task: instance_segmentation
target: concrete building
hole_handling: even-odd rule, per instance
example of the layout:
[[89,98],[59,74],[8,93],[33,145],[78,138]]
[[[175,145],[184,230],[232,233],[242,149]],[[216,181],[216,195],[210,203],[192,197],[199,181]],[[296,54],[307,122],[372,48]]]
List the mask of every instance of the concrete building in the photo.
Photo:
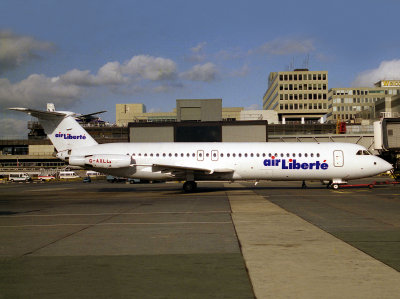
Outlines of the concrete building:
[[242,107],[223,107],[222,110],[222,120],[225,121],[234,121],[241,120],[241,112],[245,109]]
[[347,121],[360,122],[359,117],[363,119],[373,119],[379,117],[376,113],[376,108],[381,112],[392,112],[392,105],[396,110],[399,104],[395,99],[393,103],[393,98],[400,94],[400,80],[383,80],[376,83],[374,87],[341,88],[333,88],[329,90],[328,98],[329,102],[329,112],[327,116],[327,119],[334,122],[339,121]]
[[177,119],[178,122],[185,121],[222,121],[222,99],[200,99],[202,100],[194,99],[176,99]]
[[116,104],[116,122],[117,126],[127,126],[129,122],[156,122],[193,121],[228,121],[251,120],[268,120],[269,123],[277,123],[277,112],[272,110],[271,111],[261,110],[246,110],[242,107],[222,107],[222,99],[180,99],[175,101],[177,106],[172,112],[146,112],[146,108],[144,104]]
[[171,112],[146,112],[146,108],[144,104],[136,103],[130,104],[116,104],[116,126],[122,126],[126,127],[129,122],[145,122],[152,121],[156,122],[161,121],[176,121],[177,114],[175,110]]
[[277,124],[279,123],[279,119],[277,111],[271,110],[242,110],[240,113],[240,118],[238,118],[242,121],[255,120],[267,120],[269,124]]
[[270,72],[268,83],[268,88],[263,97],[263,110],[274,110],[278,112],[279,120],[284,124],[289,122],[302,123],[310,123],[321,122],[322,118],[328,111],[328,71],[310,71],[307,69],[295,69],[297,70],[284,72]]

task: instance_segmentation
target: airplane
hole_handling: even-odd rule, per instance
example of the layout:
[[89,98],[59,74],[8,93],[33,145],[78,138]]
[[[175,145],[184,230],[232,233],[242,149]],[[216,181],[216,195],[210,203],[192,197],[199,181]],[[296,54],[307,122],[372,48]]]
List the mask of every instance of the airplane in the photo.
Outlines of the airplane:
[[57,150],[57,157],[67,162],[72,166],[77,166],[119,177],[133,178],[145,180],[159,180],[163,181],[174,180],[185,181],[182,188],[186,192],[192,192],[196,190],[198,181],[208,180],[228,181],[243,180],[273,180],[293,181],[318,180],[325,181],[334,189],[338,189],[340,184],[346,184],[348,180],[367,177],[391,170],[393,166],[384,160],[371,154],[365,147],[356,144],[329,142],[325,143],[245,142],[224,142],[184,143],[163,142],[157,143],[118,143],[98,144],[78,123],[75,118],[77,114],[67,111],[57,111],[50,109],[43,111],[26,108],[8,108],[12,110],[26,113],[38,118],[47,135]]

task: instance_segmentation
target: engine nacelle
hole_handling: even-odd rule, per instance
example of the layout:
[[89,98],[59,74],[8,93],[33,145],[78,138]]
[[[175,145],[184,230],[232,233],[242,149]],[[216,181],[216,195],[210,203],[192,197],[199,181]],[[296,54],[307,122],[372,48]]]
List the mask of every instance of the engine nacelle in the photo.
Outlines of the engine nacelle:
[[118,168],[129,167],[131,164],[131,157],[127,155],[116,155],[110,154],[108,155],[94,155],[85,157],[81,156],[71,156],[69,159],[69,164],[74,165],[80,166],[89,165],[95,168]]

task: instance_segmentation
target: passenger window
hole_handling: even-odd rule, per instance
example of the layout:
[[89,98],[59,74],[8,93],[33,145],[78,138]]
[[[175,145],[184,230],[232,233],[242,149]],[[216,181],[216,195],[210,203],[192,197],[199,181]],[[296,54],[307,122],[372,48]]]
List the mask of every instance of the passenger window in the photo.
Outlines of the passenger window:
[[246,153],[243,155],[246,157],[249,155]]
[[193,152],[192,157],[195,157],[195,153],[194,154]]
[[279,155],[282,157],[284,157],[284,154],[282,153]]
[[260,157],[260,155],[261,154],[257,153],[257,157]]
[[227,157],[230,157],[230,155],[231,154],[227,153]]
[[191,154],[187,153],[187,157],[191,156],[189,155]]
[[288,158],[290,156],[288,152],[286,155]]
[[300,153],[297,155],[300,157],[302,157],[302,154]]
[[169,157],[172,157],[172,155],[173,154],[169,153]]
[[296,157],[296,155],[297,154],[293,153],[293,157]]
[[219,155],[222,157],[225,155],[222,153]]
[[240,153],[239,152],[238,157],[241,157],[243,155]]
[[234,157],[236,157],[236,154],[234,153],[231,155]]
[[314,157],[314,154],[312,153],[309,155],[312,157]]
[[184,155],[185,154],[181,153],[181,157],[184,157]]
[[308,157],[308,154],[306,153],[303,155],[306,157]]
[[249,155],[252,157],[255,155],[252,153]]
[[320,157],[320,155],[321,154],[317,153],[317,157]]

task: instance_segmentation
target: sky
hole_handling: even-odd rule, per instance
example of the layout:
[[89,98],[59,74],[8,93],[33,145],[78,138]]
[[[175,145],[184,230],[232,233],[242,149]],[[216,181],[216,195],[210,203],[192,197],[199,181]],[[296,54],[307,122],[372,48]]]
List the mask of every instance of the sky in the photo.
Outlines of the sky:
[[243,107],[247,109],[261,109],[263,94],[268,89],[268,73],[307,67],[312,71],[328,71],[329,88],[360,86],[371,87],[375,82],[385,79],[400,79],[400,38],[396,31],[400,0],[369,1],[345,1],[283,0],[279,1],[171,0],[166,1],[106,0],[89,1],[23,0],[0,0],[0,139],[26,135],[26,121],[30,118],[8,110],[7,107],[24,107],[45,109],[46,103],[53,102],[58,110],[66,110],[84,114],[104,110],[109,111],[101,116],[106,121],[115,122],[115,103],[144,103],[148,112],[170,112],[176,105],[176,99],[197,99],[222,98],[224,107]]

